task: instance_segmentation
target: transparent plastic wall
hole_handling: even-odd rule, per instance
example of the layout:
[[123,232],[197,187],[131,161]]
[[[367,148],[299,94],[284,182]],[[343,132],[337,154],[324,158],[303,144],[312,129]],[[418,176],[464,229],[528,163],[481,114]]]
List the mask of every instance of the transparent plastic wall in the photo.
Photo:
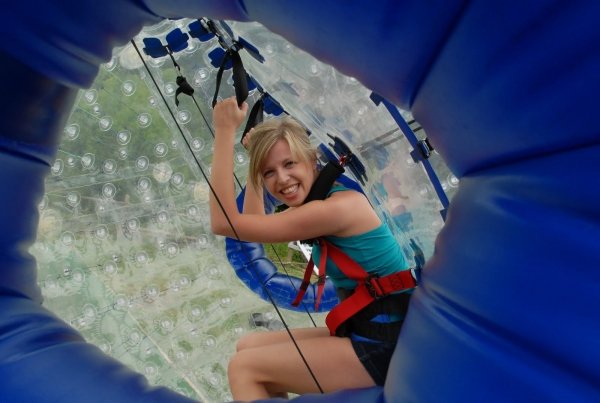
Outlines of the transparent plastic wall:
[[[413,149],[384,105],[376,105],[370,98],[372,92],[352,77],[345,76],[330,66],[322,63],[301,50],[297,49],[282,38],[266,30],[259,23],[231,23],[231,27],[237,36],[247,40],[259,49],[265,60],[261,63],[246,52],[240,52],[246,68],[265,90],[284,106],[286,111],[301,121],[311,130],[314,142],[329,144],[334,143],[326,134],[337,136],[350,146],[352,151],[366,167],[368,180],[363,188],[381,215],[394,230],[408,257],[413,256],[407,239],[414,238],[429,258],[433,252],[433,242],[443,223],[441,212],[443,207],[422,165],[411,156]],[[451,197],[458,185],[458,180],[449,171],[439,156],[434,151],[429,159],[447,196]],[[399,111],[407,122],[413,121],[411,114],[406,111]],[[421,130],[415,133],[419,139],[425,138],[425,133]]]
[[[81,332],[87,340],[146,376],[151,383],[165,385],[199,400],[217,402],[231,400],[226,377],[227,362],[241,334],[282,327],[274,308],[245,287],[233,272],[225,254],[223,238],[210,234],[207,178],[212,160],[211,102],[215,87],[216,70],[210,63],[209,52],[220,46],[216,38],[203,43],[192,38],[187,49],[174,54],[183,74],[195,90],[194,98],[179,95],[179,106],[175,106],[176,70],[170,58],[153,59],[143,55],[143,37],[163,37],[177,26],[185,32],[191,20],[177,20],[146,28],[134,41],[142,53],[141,57],[132,44],[116,50],[111,61],[103,66],[92,88],[81,91],[64,131],[62,143],[46,183],[46,192],[40,207],[39,237],[31,251],[39,261],[39,283],[48,307]],[[366,192],[383,218],[387,220],[411,259],[407,239],[416,239],[429,257],[433,250],[433,240],[442,225],[441,206],[423,169],[411,160],[410,147],[384,108],[375,106],[369,99],[370,92],[352,78],[343,76],[255,24],[230,24],[235,32],[256,46],[266,59],[263,65],[241,51],[248,73],[288,111],[311,129],[315,143],[330,141],[326,133],[339,136],[349,144],[367,167]],[[307,314],[283,311],[285,321],[291,328],[313,325]],[[237,178],[244,184],[248,156],[239,144],[235,158]],[[232,95],[231,72],[226,70],[220,94],[223,98]],[[323,324],[324,314],[312,314],[318,324]],[[261,94],[253,90],[248,102],[253,103]]]

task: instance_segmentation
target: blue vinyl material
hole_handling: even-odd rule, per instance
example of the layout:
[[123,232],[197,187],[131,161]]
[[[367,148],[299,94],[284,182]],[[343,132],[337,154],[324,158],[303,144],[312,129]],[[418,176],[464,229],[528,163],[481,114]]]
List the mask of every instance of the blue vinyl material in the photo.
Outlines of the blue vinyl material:
[[392,1],[340,3],[336,0],[285,2],[270,0],[187,0],[45,1],[24,0],[5,7],[0,55],[3,70],[0,138],[0,188],[12,190],[0,198],[0,401],[71,402],[189,401],[185,398],[162,388],[150,388],[142,378],[83,341],[76,332],[42,307],[40,292],[35,283],[35,263],[27,250],[36,237],[37,208],[59,135],[76,93],[71,88],[89,85],[114,46],[128,42],[143,26],[167,17],[188,16],[257,21],[367,86],[394,104],[411,110],[461,184],[448,210],[446,223],[437,240],[434,254],[424,267],[421,287],[415,291],[384,387],[300,397],[298,401],[394,402],[465,401],[554,401],[585,402],[600,400],[600,269],[600,186],[600,126],[597,107],[600,90],[600,3],[588,1]]

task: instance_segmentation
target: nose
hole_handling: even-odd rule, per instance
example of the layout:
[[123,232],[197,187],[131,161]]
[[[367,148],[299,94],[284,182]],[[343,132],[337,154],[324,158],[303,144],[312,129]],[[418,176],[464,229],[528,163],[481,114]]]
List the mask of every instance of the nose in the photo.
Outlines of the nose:
[[289,176],[288,172],[285,171],[287,170],[279,169],[276,172],[277,183],[284,184],[288,181],[289,178]]

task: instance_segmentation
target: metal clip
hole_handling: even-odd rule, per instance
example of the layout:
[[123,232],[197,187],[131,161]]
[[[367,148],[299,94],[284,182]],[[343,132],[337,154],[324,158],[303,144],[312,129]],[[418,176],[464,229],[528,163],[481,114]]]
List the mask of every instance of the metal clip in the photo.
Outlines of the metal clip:
[[377,275],[370,275],[365,279],[364,284],[370,296],[377,300],[384,297],[385,296],[381,291],[381,286],[380,288],[376,281],[378,277]]

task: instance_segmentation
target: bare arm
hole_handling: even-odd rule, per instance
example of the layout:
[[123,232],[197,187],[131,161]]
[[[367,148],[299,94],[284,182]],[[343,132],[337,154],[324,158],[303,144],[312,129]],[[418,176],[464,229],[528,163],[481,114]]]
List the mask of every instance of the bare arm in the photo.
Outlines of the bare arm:
[[246,186],[244,201],[243,212],[246,214],[265,214],[264,198],[264,193],[263,188],[256,189],[248,182]]
[[[265,214],[264,195],[264,191],[263,187],[256,189],[250,182],[248,178],[247,181],[244,199],[243,212],[249,214]],[[251,128],[242,141],[243,145],[247,150],[249,140],[253,133],[254,128]]]
[[237,212],[234,189],[233,174],[233,151],[236,131],[244,119],[248,106],[245,102],[240,110],[237,105],[235,98],[229,98],[216,105],[213,111],[213,124],[215,132],[214,151],[211,172],[211,184],[216,194],[211,193],[209,199],[212,232],[220,233],[230,225],[227,218],[232,218]]

